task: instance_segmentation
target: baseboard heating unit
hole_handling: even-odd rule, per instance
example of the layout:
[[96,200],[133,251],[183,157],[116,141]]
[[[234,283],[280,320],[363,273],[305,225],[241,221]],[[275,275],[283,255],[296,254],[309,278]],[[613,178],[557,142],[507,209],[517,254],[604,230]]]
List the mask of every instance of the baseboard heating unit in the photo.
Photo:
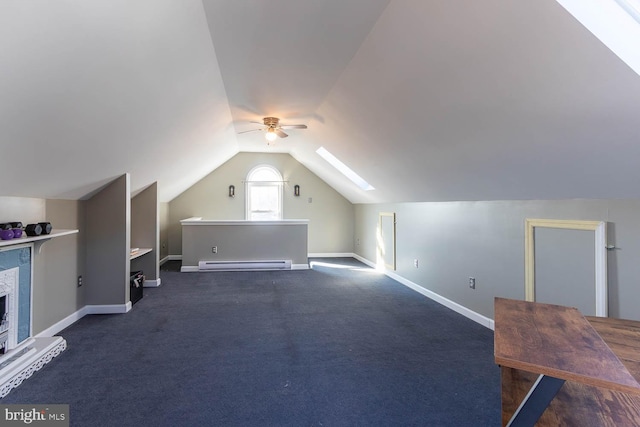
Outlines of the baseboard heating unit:
[[292,260],[260,260],[258,261],[200,261],[198,264],[198,271],[246,271],[250,270],[254,271],[275,270],[290,270],[292,266]]

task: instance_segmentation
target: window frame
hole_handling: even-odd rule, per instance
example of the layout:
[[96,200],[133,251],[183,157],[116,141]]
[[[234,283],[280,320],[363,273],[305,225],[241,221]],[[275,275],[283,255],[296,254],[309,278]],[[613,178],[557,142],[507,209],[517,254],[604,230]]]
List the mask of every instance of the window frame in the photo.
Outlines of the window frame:
[[[284,182],[281,174],[279,170],[273,166],[265,164],[254,166],[249,172],[245,183],[245,219],[251,221],[266,221],[281,220],[284,218],[283,205],[284,194],[283,193]],[[278,207],[277,218],[273,218],[263,219],[253,218],[253,213],[256,212],[252,207],[252,202],[251,198],[252,194],[252,189],[259,187],[277,188],[277,205]],[[275,179],[267,181],[259,180],[255,180],[255,175],[263,170],[269,170],[273,175]]]

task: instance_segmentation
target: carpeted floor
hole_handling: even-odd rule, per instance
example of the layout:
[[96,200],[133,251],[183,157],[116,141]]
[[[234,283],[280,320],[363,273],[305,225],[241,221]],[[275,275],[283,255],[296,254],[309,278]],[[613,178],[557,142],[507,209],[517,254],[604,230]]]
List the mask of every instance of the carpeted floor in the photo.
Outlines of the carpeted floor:
[[313,270],[277,272],[237,272],[179,273],[174,263],[163,265],[161,288],[145,288],[143,299],[126,315],[88,315],[59,334],[68,341],[68,349],[3,399],[0,403],[70,403],[71,426],[496,426],[500,424],[500,372],[493,360],[493,333],[352,259],[315,259]]

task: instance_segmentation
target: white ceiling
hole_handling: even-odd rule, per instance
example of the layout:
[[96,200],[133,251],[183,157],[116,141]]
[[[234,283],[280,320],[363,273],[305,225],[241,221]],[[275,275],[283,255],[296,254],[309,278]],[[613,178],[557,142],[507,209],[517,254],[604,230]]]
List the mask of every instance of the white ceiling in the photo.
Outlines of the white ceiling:
[[[450,0],[94,0],[90,2],[53,0],[1,0],[0,5],[0,139],[1,143],[0,196],[83,199],[117,176],[129,171],[134,192],[157,180],[162,202],[170,200],[240,151],[288,152],[354,203],[412,201],[640,197],[638,162],[640,155],[640,78],[553,0],[531,2]],[[268,148],[261,132],[237,135],[265,116],[276,116],[289,123],[307,123],[308,130],[291,130],[289,137]],[[366,193],[339,174],[314,152],[323,145],[377,189]]]

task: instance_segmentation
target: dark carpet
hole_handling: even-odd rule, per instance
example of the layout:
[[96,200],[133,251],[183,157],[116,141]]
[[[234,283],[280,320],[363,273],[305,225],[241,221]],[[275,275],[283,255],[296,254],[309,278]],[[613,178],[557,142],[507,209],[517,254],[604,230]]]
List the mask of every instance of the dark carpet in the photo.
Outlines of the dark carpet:
[[175,263],[166,263],[161,272],[162,287],[144,289],[144,296],[127,315],[88,315],[60,333],[68,342],[68,349],[6,397],[0,403],[70,404],[70,420],[74,426],[500,426],[500,372],[493,359],[493,332],[436,303],[352,259],[318,259],[312,270],[277,272],[236,272],[178,273]]

